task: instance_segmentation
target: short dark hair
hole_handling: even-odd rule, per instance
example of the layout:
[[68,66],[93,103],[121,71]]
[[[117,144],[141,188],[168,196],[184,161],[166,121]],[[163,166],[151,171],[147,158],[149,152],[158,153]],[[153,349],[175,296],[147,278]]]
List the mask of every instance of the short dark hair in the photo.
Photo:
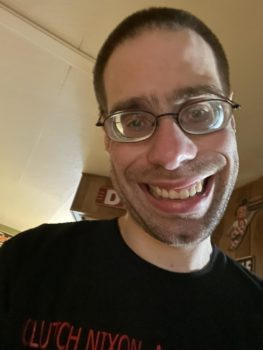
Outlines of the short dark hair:
[[133,13],[122,21],[110,34],[99,51],[94,69],[94,88],[101,115],[105,114],[107,103],[103,77],[105,67],[115,48],[128,39],[134,37],[146,29],[157,29],[155,28],[174,30],[191,29],[200,35],[210,46],[215,56],[218,71],[220,75],[220,79],[223,87],[224,93],[228,95],[230,91],[229,64],[223,48],[220,42],[216,36],[205,23],[187,11],[172,8],[160,7],[151,7],[153,8],[146,9]]

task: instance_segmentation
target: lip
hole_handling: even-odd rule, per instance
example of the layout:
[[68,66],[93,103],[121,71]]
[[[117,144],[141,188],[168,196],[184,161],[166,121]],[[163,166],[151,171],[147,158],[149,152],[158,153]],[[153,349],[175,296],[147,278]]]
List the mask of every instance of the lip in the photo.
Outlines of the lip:
[[201,182],[202,181],[208,178],[210,176],[206,176],[205,178],[196,177],[192,178],[179,180],[173,181],[154,181],[150,183],[149,184],[149,185],[158,187],[169,190],[175,190],[179,191],[183,189],[188,188],[192,186],[199,181]]
[[[212,199],[212,195],[214,191],[214,176],[211,176],[205,179],[206,184],[202,193],[186,199],[176,199],[172,200],[170,199],[156,198],[149,192],[148,185],[144,184],[140,186],[146,197],[149,203],[155,210],[163,215],[192,215],[194,214],[201,215],[206,212],[210,205]],[[158,186],[168,189],[182,189],[188,186],[186,182],[182,183],[181,187],[177,187],[180,185],[176,183],[176,187],[172,184],[158,182]],[[192,180],[189,185],[193,184]]]

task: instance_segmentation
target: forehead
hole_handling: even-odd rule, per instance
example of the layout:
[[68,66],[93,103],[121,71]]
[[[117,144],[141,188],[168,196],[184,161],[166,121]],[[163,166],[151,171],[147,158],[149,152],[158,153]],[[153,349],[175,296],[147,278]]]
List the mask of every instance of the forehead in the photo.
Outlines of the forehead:
[[104,73],[104,82],[107,101],[108,109],[119,100],[123,100],[134,97],[147,96],[156,96],[156,98],[161,100],[165,98],[173,91],[205,85],[214,85],[218,90],[222,90],[215,59],[212,49],[210,47],[201,36],[191,30],[186,29],[177,31],[166,29],[147,29],[117,46],[107,62]]

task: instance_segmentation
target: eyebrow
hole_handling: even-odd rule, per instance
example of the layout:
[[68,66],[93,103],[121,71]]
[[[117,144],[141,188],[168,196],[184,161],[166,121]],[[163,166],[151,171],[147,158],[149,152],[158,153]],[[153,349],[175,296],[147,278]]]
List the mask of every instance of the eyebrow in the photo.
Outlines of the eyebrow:
[[213,85],[199,85],[192,87],[188,87],[182,88],[178,90],[174,90],[171,94],[167,99],[167,102],[173,103],[184,102],[188,99],[191,98],[198,97],[202,95],[212,95],[217,96],[224,97],[224,94],[222,90],[217,87]]
[[[217,96],[224,97],[224,92],[217,87],[213,85],[197,85],[199,86],[180,88],[182,89],[176,89],[165,98],[167,104],[173,106],[184,103],[189,99],[197,97],[204,95],[212,95]],[[153,95],[146,95],[136,96],[123,100],[117,102],[113,105],[111,109],[110,114],[121,110],[133,110],[140,109],[144,110],[145,109],[157,107],[161,105],[160,100],[158,97],[152,94]]]
[[153,106],[154,105],[159,105],[159,100],[152,95],[150,96],[144,96],[132,97],[126,100],[120,101],[114,104],[112,108],[110,113],[113,113],[114,111],[125,110],[146,109]]

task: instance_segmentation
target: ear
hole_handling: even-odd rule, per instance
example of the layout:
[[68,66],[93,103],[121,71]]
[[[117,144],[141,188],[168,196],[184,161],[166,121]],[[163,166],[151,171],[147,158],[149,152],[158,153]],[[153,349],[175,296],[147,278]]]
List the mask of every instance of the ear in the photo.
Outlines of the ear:
[[[236,133],[236,123],[234,115],[232,113],[231,120],[231,126]],[[231,91],[229,95],[229,99],[232,100],[234,95],[233,91]]]
[[232,113],[231,120],[231,127],[232,127],[235,132],[236,130],[236,123],[234,115]]
[[104,135],[104,143],[105,149],[108,153],[110,147],[110,143],[111,143],[109,138],[105,132]]

